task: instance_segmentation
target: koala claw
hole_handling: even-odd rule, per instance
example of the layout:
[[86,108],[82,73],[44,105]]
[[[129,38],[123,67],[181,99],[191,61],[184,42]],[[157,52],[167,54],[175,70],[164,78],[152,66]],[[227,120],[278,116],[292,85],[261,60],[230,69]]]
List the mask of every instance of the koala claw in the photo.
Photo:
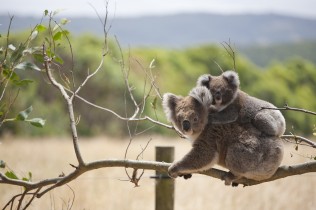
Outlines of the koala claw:
[[184,178],[186,180],[191,178],[192,176],[192,174],[183,174],[179,175],[179,176]]
[[233,187],[238,187],[239,184],[238,183],[234,183],[233,181],[232,186]]

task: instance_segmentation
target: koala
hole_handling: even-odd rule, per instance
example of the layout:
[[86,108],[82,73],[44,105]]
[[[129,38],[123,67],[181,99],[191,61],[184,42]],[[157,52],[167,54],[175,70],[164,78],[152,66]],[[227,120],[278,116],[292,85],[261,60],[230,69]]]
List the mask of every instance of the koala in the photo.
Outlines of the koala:
[[230,171],[222,178],[227,186],[235,183],[233,182],[243,177],[249,179],[258,180],[267,179],[273,175],[281,163],[283,156],[283,142],[279,137],[273,136],[261,136],[259,130],[250,124],[242,125],[235,121],[223,124],[213,124],[212,121],[209,107],[213,100],[210,91],[205,87],[196,87],[185,97],[179,96],[169,93],[163,95],[163,107],[168,120],[175,126],[177,130],[192,141],[192,148],[182,159],[173,163],[168,169],[168,173],[170,177],[175,178],[179,176],[190,177],[189,174],[200,172],[210,169],[216,164],[225,167]]
[[250,123],[265,135],[281,137],[284,134],[286,127],[285,119],[279,110],[266,109],[262,109],[262,107],[271,108],[276,108],[275,106],[268,102],[251,96],[239,89],[240,80],[237,73],[233,71],[226,71],[219,76],[205,75],[200,76],[197,82],[197,86],[203,86],[207,87],[213,96],[213,100],[210,109],[210,113],[217,113],[213,115],[213,123],[222,124],[237,121],[242,124]]

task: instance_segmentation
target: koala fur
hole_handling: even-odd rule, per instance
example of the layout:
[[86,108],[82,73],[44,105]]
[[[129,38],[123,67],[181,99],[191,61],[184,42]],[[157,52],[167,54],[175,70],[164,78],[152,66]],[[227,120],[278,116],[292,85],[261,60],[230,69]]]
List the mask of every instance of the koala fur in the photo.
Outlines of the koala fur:
[[255,180],[261,180],[266,179],[272,176],[280,165],[283,155],[283,141],[278,137],[273,137],[261,136],[259,131],[255,127],[250,124],[241,125],[237,122],[233,122],[224,124],[211,124],[212,114],[209,115],[209,106],[212,102],[212,96],[207,88],[203,87],[196,87],[190,92],[189,96],[183,97],[168,93],[163,96],[163,107],[168,119],[179,131],[192,140],[192,149],[180,160],[173,163],[168,169],[169,176],[175,178],[178,176],[187,175],[191,173],[204,171],[210,169],[216,164],[220,165],[230,170],[223,178],[226,185],[230,185],[234,181],[243,177]]
[[270,136],[280,136],[284,134],[286,127],[285,119],[279,110],[263,109],[261,107],[272,108],[276,108],[275,106],[268,102],[248,95],[239,89],[239,78],[237,73],[233,71],[226,71],[219,76],[203,75],[197,80],[197,86],[204,86],[208,88],[213,97],[212,105],[210,107],[210,113],[218,113],[213,115],[213,123],[222,124],[237,121],[242,124],[247,123],[252,123],[262,134]]

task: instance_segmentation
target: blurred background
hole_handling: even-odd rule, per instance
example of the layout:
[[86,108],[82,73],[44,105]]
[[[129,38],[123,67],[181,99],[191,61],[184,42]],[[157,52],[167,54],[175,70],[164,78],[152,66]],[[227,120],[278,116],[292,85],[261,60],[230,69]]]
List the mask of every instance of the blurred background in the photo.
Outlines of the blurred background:
[[[124,68],[129,71],[129,78],[137,103],[142,102],[144,90],[149,88],[145,81],[147,71],[154,75],[161,94],[170,92],[180,95],[187,95],[201,74],[220,75],[222,70],[234,69],[234,62],[228,50],[227,42],[235,53],[235,66],[241,81],[241,89],[253,96],[269,101],[279,107],[288,106],[316,111],[315,93],[316,89],[316,2],[312,0],[282,0],[278,1],[222,0],[183,0],[162,1],[144,0],[114,0],[108,2],[108,16],[107,23],[109,52],[101,69],[86,85],[80,92],[80,96],[96,104],[110,109],[124,116],[132,116],[134,109],[133,103],[126,94],[121,62],[124,58]],[[44,128],[37,128],[23,122],[5,122],[0,128],[0,160],[4,160],[13,169],[22,176],[32,170],[34,180],[57,176],[62,171],[66,173],[72,170],[67,163],[75,161],[70,136],[67,108],[58,90],[50,85],[45,74],[35,71],[16,70],[16,75],[22,79],[29,79],[33,82],[22,88],[7,118],[13,118],[21,111],[32,105],[33,110],[29,117],[40,117],[46,120]],[[48,18],[43,16],[45,10],[58,11],[54,18],[57,22],[68,22],[62,26],[69,34],[73,56],[64,36],[57,47],[58,56],[63,60],[54,67],[59,73],[60,82],[63,74],[68,74],[73,65],[75,80],[77,85],[86,78],[88,71],[92,71],[100,64],[104,39],[104,30],[99,18],[103,19],[106,14],[106,1],[68,0],[41,1],[5,0],[0,6],[0,61],[3,60],[10,18],[14,16],[11,26],[9,44],[17,46],[25,41],[37,24],[48,26]],[[312,209],[316,204],[314,200],[316,177],[312,174],[294,177],[254,187],[233,189],[224,187],[222,181],[199,176],[188,181],[177,180],[176,197],[176,209]],[[78,123],[78,132],[82,140],[84,157],[90,159],[123,158],[131,130],[141,139],[134,142],[127,157],[134,160],[149,139],[153,139],[144,155],[145,160],[154,160],[153,147],[159,145],[176,146],[176,159],[180,158],[190,149],[190,144],[181,140],[174,132],[160,126],[156,126],[149,122],[131,123],[127,124],[110,113],[92,107],[79,100],[75,100],[74,106]],[[139,209],[140,205],[147,209],[153,209],[153,196],[154,182],[148,177],[154,172],[146,172],[140,189],[119,180],[127,178],[123,169],[105,169],[90,173],[70,184],[76,193],[75,209],[116,209]],[[315,125],[315,116],[299,112],[283,111],[287,124],[286,134],[295,134],[314,139]],[[65,209],[73,197],[72,192],[66,186],[56,190],[37,203],[34,208],[46,208],[55,209],[55,205]],[[302,163],[315,157],[315,151],[291,144],[287,146],[284,164]],[[161,101],[153,91],[149,98],[143,114],[167,123],[161,107]],[[19,190],[0,185],[0,206]],[[17,86],[8,86],[4,100],[0,100],[0,109],[5,109],[4,103],[10,100],[10,94],[17,92]],[[32,42],[32,46],[40,46],[45,40],[46,31],[42,31]],[[42,68],[42,63],[35,61],[38,67]]]
[[[131,68],[130,80],[138,101],[142,100],[144,77],[144,68],[148,68],[151,61],[155,59],[153,71],[162,94],[168,92],[185,95],[194,86],[199,75],[209,73],[216,75],[221,73],[219,66],[224,70],[234,69],[233,60],[224,48],[227,42],[234,49],[236,57],[236,69],[240,76],[242,91],[271,102],[280,107],[286,105],[316,111],[314,96],[316,89],[316,56],[316,15],[312,10],[316,3],[309,0],[299,1],[267,1],[263,2],[239,1],[159,1],[119,1],[109,1],[107,26],[111,52],[98,75],[82,90],[81,95],[93,103],[110,108],[119,113],[125,115],[124,94],[125,89],[119,63],[121,46],[125,55],[125,64]],[[97,67],[101,58],[103,28],[96,11],[102,19],[106,13],[106,1],[44,1],[40,4],[36,1],[30,1],[26,4],[14,0],[6,2],[0,9],[0,20],[1,46],[5,44],[10,15],[14,17],[11,27],[10,43],[16,45],[25,40],[34,26],[42,21],[46,25],[48,20],[42,20],[43,10],[58,11],[55,20],[67,19],[68,23],[63,27],[70,32],[71,42],[74,53],[74,68],[77,82],[82,81],[86,75],[88,69],[92,70]],[[0,134],[47,135],[63,135],[68,133],[68,121],[65,110],[57,90],[48,85],[43,75],[21,72],[16,72],[23,77],[35,78],[35,82],[23,89],[20,95],[28,97],[18,97],[18,102],[14,104],[12,115],[32,105],[34,109],[32,115],[47,119],[44,129],[29,129],[29,125],[21,123],[8,123],[3,125]],[[117,119],[111,114],[95,109],[87,109],[87,105],[78,101],[75,107],[81,119],[78,125],[80,134],[89,136],[102,134],[127,135],[126,123]],[[299,134],[311,135],[316,121],[306,113],[284,112],[288,125],[287,132]],[[65,70],[71,65],[71,55],[66,43],[59,49],[60,57],[65,61],[61,67]],[[156,113],[161,121],[165,120],[159,106]],[[165,129],[156,127],[151,132],[165,133]],[[32,42],[40,46],[44,39],[37,38]],[[149,103],[146,114],[154,116]],[[141,122],[140,130],[152,125]],[[127,101],[128,107],[132,107],[131,101]],[[160,106],[160,100],[156,103]]]

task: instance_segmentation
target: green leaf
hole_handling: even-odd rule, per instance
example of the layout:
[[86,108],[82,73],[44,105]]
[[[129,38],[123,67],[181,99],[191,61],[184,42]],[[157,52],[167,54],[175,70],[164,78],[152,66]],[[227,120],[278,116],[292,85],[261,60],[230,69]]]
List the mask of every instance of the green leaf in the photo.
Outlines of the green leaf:
[[22,180],[25,181],[31,181],[32,179],[32,173],[30,172],[28,172],[28,177],[23,177]]
[[314,136],[316,136],[316,133],[313,133]]
[[63,33],[62,32],[58,32],[54,34],[56,35],[53,36],[53,40],[56,41],[61,40]]
[[3,72],[3,75],[7,78],[8,78],[12,81],[14,81],[19,80],[19,76],[14,72],[11,71],[7,69],[6,68]]
[[40,128],[44,127],[46,120],[45,120],[41,118],[34,118],[26,121],[30,122],[30,124],[36,127],[40,127]]
[[48,14],[48,10],[45,10],[44,13],[45,16],[49,15]]
[[29,180],[32,180],[32,173],[30,172],[28,172]]
[[37,36],[38,35],[38,31],[36,30],[34,30],[31,35],[30,40],[34,40]]
[[70,22],[71,22],[71,21],[65,18],[64,18],[62,19],[61,19],[60,23],[63,25],[65,25]]
[[30,62],[23,62],[19,64],[15,67],[15,69],[24,70],[32,70],[41,71],[41,69],[34,64]]
[[5,168],[6,167],[6,163],[2,160],[0,160],[0,168]]
[[16,120],[23,121],[25,121],[30,113],[32,112],[33,108],[31,105],[30,107],[23,111],[22,111],[17,115]]
[[5,174],[5,176],[11,179],[17,179],[18,180],[19,179],[13,171],[7,171]]
[[42,63],[44,62],[44,58],[42,54],[33,54],[33,57],[37,62]]
[[11,63],[16,63],[23,55],[23,51],[24,51],[26,47],[22,44],[20,44],[18,48],[12,53],[10,60]]
[[[47,28],[47,27],[41,24],[39,25],[37,25],[36,29],[38,32],[42,32],[46,30]],[[47,12],[48,12],[48,11],[47,10]]]
[[62,31],[63,35],[68,36],[69,36],[70,32],[68,30],[64,30]]
[[155,109],[157,108],[157,97],[155,97],[153,101],[151,103],[152,108]]
[[64,62],[63,59],[57,56],[54,58],[55,61],[61,64],[65,63]]
[[23,79],[25,80],[20,80],[16,81],[16,80],[12,82],[17,86],[22,87],[23,86],[27,86],[31,83],[33,83],[33,80]]

